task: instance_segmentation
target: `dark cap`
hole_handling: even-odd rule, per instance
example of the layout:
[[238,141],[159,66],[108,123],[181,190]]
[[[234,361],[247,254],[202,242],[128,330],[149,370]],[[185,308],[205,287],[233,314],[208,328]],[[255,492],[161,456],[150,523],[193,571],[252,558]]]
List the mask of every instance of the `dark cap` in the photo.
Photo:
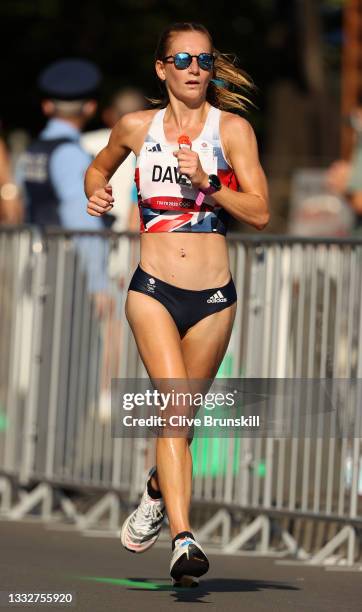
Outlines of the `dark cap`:
[[71,58],[54,62],[41,72],[38,79],[38,85],[42,93],[52,98],[63,100],[80,100],[94,95],[101,80],[101,73],[97,66],[91,62],[87,60],[75,58]]

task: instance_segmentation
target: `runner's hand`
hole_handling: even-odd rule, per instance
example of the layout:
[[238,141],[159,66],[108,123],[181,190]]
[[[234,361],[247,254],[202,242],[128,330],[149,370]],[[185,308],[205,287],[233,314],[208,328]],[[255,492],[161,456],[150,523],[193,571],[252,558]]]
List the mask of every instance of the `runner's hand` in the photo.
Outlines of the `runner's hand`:
[[173,155],[178,158],[179,166],[179,173],[186,176],[190,179],[193,186],[197,188],[207,188],[209,185],[208,176],[203,169],[197,152],[184,148],[173,152]]
[[112,193],[112,187],[109,183],[103,188],[97,189],[94,193],[89,199],[87,206],[87,213],[93,216],[101,216],[106,213],[110,211],[113,207],[114,199]]

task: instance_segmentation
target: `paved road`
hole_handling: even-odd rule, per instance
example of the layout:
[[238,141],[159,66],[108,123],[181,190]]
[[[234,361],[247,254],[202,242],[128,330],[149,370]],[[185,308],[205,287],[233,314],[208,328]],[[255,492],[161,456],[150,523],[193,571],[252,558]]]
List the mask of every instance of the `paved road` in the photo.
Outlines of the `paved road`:
[[[273,559],[244,556],[227,556],[210,553],[211,568],[197,589],[176,589],[171,586],[168,573],[171,548],[161,543],[143,555],[135,555],[124,550],[117,539],[85,537],[76,532],[66,530],[50,529],[38,523],[26,522],[17,523],[2,521],[0,525],[0,590],[76,592],[77,602],[75,606],[65,606],[70,611],[92,612],[115,611],[139,612],[168,611],[187,612],[200,610],[230,612],[242,611],[271,612],[360,612],[362,597],[362,572],[333,572],[317,567],[311,568],[276,564]],[[35,610],[54,610],[58,607],[36,605]],[[0,610],[12,608],[0,606]]]

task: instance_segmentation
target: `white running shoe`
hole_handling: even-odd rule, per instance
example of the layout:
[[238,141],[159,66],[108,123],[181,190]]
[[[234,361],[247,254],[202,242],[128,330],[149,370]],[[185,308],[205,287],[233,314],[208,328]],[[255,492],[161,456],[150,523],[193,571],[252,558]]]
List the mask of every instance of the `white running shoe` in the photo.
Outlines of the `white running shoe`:
[[[122,526],[120,535],[123,546],[128,550],[135,553],[141,553],[146,551],[155,543],[159,536],[165,515],[165,506],[163,498],[158,499],[154,499],[149,496],[146,482],[146,486],[139,505],[124,522]],[[149,472],[147,482],[156,471],[156,466],[153,466]]]
[[175,543],[175,547],[172,556],[170,566],[170,572],[174,586],[184,586],[191,587],[198,586],[199,581],[198,578],[209,570],[209,562],[207,557],[200,545],[192,537],[178,538]]

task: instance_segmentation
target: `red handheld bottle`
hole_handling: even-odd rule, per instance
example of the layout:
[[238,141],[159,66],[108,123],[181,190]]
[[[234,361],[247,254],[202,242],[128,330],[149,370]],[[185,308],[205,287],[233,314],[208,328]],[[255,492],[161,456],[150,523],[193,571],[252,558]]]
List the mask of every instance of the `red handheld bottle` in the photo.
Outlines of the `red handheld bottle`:
[[186,148],[190,149],[191,151],[192,145],[191,141],[189,137],[185,135],[181,135],[178,139],[179,149]]

